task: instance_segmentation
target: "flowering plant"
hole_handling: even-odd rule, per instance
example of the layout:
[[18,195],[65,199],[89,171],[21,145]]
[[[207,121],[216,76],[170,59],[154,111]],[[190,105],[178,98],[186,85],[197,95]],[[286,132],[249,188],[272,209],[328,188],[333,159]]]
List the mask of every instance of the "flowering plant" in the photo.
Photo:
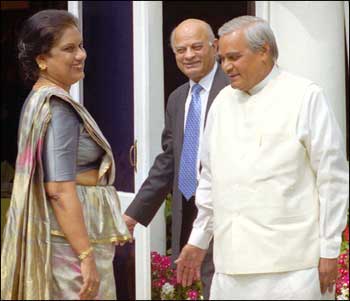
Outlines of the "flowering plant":
[[203,298],[202,294],[201,283],[198,281],[192,284],[192,286],[184,287],[176,282],[176,273],[175,269],[171,267],[171,262],[169,256],[163,256],[156,252],[151,252],[151,269],[152,277],[151,275],[152,283],[152,300],[202,300]]
[[343,233],[343,240],[341,248],[341,253],[338,259],[338,277],[336,283],[336,299],[339,300],[349,300],[349,224],[347,224],[346,228]]

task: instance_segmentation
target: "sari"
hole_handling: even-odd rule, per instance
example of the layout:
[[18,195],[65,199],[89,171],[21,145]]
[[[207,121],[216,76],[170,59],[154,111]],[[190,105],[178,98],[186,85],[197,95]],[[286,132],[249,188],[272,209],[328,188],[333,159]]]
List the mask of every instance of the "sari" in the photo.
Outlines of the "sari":
[[98,299],[115,299],[115,287],[112,262],[114,253],[114,242],[123,242],[132,238],[122,218],[118,196],[113,185],[115,177],[115,164],[110,146],[94,120],[85,108],[73,100],[66,91],[58,87],[51,87],[45,86],[34,92],[25,105],[19,126],[18,151],[16,162],[16,169],[10,206],[8,211],[1,253],[1,299],[34,300],[67,299],[77,299],[82,283],[79,260],[61,231],[45,193],[42,157],[42,150],[45,133],[51,118],[49,98],[54,95],[69,103],[82,119],[85,128],[92,138],[105,152],[100,163],[98,175],[98,184],[94,186],[84,186],[76,185],[79,199],[82,204],[84,219],[90,242],[94,248],[97,268],[101,278],[101,284]]

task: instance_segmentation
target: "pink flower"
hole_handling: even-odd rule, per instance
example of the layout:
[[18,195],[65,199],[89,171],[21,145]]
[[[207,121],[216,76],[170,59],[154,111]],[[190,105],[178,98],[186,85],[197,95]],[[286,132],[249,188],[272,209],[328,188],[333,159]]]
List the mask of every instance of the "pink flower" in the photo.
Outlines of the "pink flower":
[[198,292],[193,290],[189,290],[191,291],[188,291],[187,295],[189,296],[187,297],[191,299],[189,300],[197,300],[198,296]]
[[336,295],[341,297],[342,293],[342,289],[350,287],[349,286],[349,266],[348,253],[349,251],[348,246],[339,257],[338,262],[338,276],[336,284]]
[[157,281],[154,281],[154,287],[158,288],[162,287],[162,285],[160,281],[159,280],[155,280]]
[[175,274],[170,280],[170,285],[171,283],[174,287],[177,283],[177,279]]
[[170,285],[174,290],[172,294],[171,298],[178,300],[182,300],[187,299],[195,300],[199,299],[200,295],[200,283],[196,283],[189,287],[182,287],[182,285],[177,282],[175,269],[171,265],[171,261],[169,256],[162,256],[156,252],[151,252],[151,265],[152,287],[152,298],[157,300],[166,298],[167,300],[170,296],[164,296],[164,292],[162,293],[164,285]]

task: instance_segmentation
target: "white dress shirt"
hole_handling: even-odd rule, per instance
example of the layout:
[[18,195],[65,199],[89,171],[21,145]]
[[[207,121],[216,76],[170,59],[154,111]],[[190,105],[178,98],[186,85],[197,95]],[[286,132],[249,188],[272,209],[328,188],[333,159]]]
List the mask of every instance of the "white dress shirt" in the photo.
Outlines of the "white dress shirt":
[[[312,83],[305,94],[296,129],[296,134],[300,141],[305,147],[309,156],[312,168],[316,175],[320,202],[320,256],[324,258],[336,258],[340,253],[341,234],[346,224],[346,215],[349,197],[348,193],[349,171],[344,144],[339,126],[322,90],[318,85]],[[199,210],[188,243],[199,247],[206,250],[213,235],[212,202],[210,194],[211,190],[211,175],[209,163],[209,145],[206,136],[210,135],[213,116],[209,113],[202,143],[201,159],[202,167],[199,183],[196,193],[196,204]],[[279,74],[279,69],[275,65],[269,75],[249,91],[250,96],[264,88],[268,82]],[[334,185],[329,185],[328,177],[339,177]],[[329,145],[333,145],[330,151]]]
[[[204,127],[205,114],[207,106],[208,100],[209,95],[214,78],[218,65],[216,61],[214,66],[210,72],[197,83],[201,85],[202,89],[203,88],[200,92],[201,104],[201,109],[200,128],[199,143],[197,159],[197,178],[199,181],[200,172],[199,174],[200,163],[201,143],[203,135]],[[191,93],[193,85],[198,84],[191,80],[189,81],[190,87],[189,92],[186,99],[185,105],[184,128],[185,132],[187,116],[190,104],[192,98]]]

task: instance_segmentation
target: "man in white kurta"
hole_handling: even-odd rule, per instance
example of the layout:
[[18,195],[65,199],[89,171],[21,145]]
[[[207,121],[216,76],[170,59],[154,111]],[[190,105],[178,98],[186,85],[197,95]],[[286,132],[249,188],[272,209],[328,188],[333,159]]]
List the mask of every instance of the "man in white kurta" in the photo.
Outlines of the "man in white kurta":
[[210,298],[221,300],[247,299],[274,300],[278,299],[303,300],[334,299],[334,283],[337,276],[337,259],[340,249],[342,231],[345,227],[348,202],[349,169],[340,130],[321,88],[310,80],[292,75],[278,68],[276,63],[278,52],[273,33],[266,22],[256,17],[244,16],[224,24],[220,30],[219,52],[223,69],[231,79],[231,84],[221,91],[210,111],[203,140],[201,156],[202,170],[196,197],[198,212],[188,243],[183,249],[177,261],[178,280],[187,285],[197,278],[200,265],[210,241],[214,236],[214,257],[215,273],[212,284]]

